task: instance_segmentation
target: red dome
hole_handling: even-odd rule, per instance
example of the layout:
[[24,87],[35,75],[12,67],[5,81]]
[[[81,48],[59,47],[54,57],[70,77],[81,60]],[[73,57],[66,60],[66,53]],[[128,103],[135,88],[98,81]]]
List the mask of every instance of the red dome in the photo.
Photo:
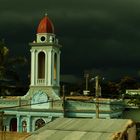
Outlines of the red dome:
[[48,17],[49,16],[45,16],[40,22],[38,26],[37,33],[54,33],[54,27],[51,21]]

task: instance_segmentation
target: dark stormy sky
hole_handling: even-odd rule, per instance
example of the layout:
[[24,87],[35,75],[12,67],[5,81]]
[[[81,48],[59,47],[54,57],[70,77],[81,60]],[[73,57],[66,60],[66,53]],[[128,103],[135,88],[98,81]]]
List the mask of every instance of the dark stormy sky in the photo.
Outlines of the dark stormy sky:
[[[61,51],[61,74],[70,75],[83,76],[84,70],[91,70],[95,72],[95,76],[98,73],[104,76],[108,79],[114,79],[119,78],[124,75],[129,75],[137,77],[140,77],[140,0],[10,0],[0,0],[0,38],[5,38],[5,42],[6,42],[11,51],[12,55],[17,55],[25,56],[29,59],[30,53],[28,43],[33,41],[36,37],[36,31],[38,24],[40,20],[44,15],[46,11],[53,22],[55,28],[55,32],[60,43],[63,47]],[[75,77],[73,76],[73,81]],[[26,72],[29,73],[29,70]]]

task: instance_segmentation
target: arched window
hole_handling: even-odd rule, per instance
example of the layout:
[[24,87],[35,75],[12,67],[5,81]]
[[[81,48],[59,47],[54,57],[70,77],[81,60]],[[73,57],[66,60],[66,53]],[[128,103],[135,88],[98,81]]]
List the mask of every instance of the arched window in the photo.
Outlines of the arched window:
[[57,78],[57,54],[55,52],[54,57],[54,80],[58,79]]
[[45,53],[44,52],[40,52],[38,55],[38,78],[40,79],[44,79],[45,77]]
[[17,131],[17,118],[12,118],[10,122],[10,131]]
[[45,121],[42,119],[38,119],[35,123],[35,130],[36,130],[44,126],[45,125]]

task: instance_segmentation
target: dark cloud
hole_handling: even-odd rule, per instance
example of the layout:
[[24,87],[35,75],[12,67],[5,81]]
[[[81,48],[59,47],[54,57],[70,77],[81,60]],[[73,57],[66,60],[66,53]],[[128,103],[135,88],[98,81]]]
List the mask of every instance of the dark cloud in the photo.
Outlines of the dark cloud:
[[37,1],[29,0],[31,1],[23,0],[25,1],[14,0],[10,1],[6,0],[0,0],[1,3],[0,8],[0,37],[5,39],[10,47],[13,53],[24,54],[29,54],[29,50],[28,43],[33,41],[36,36],[36,30],[38,23],[43,16],[46,11],[47,11],[54,24],[55,28],[55,32],[60,42],[63,46],[61,56],[61,73],[78,75],[82,73],[86,69],[95,69],[95,71],[99,71],[105,75],[109,77],[116,77],[124,74],[129,74],[133,76],[137,76],[139,72],[140,53],[140,17],[139,19],[140,11],[140,1],[136,0],[75,0],[70,0],[66,1],[62,0],[57,1],[55,0],[43,0]]

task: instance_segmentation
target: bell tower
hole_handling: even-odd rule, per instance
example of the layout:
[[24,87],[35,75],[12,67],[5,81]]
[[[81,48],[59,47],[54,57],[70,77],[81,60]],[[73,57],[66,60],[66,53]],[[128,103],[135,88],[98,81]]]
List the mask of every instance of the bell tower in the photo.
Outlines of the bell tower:
[[[45,15],[40,22],[37,29],[36,39],[37,40],[32,42],[34,43],[29,43],[29,44],[31,47],[31,71],[30,88],[26,96],[32,98],[32,99],[35,97],[42,98],[39,100],[43,100],[44,96],[46,96],[46,100],[51,99],[55,100],[56,99],[60,99],[59,94],[60,84],[59,86],[60,76],[60,51],[61,45],[58,44],[58,40],[55,35],[54,32],[54,27],[52,22],[49,18],[48,15]],[[38,100],[40,99],[35,99]]]

